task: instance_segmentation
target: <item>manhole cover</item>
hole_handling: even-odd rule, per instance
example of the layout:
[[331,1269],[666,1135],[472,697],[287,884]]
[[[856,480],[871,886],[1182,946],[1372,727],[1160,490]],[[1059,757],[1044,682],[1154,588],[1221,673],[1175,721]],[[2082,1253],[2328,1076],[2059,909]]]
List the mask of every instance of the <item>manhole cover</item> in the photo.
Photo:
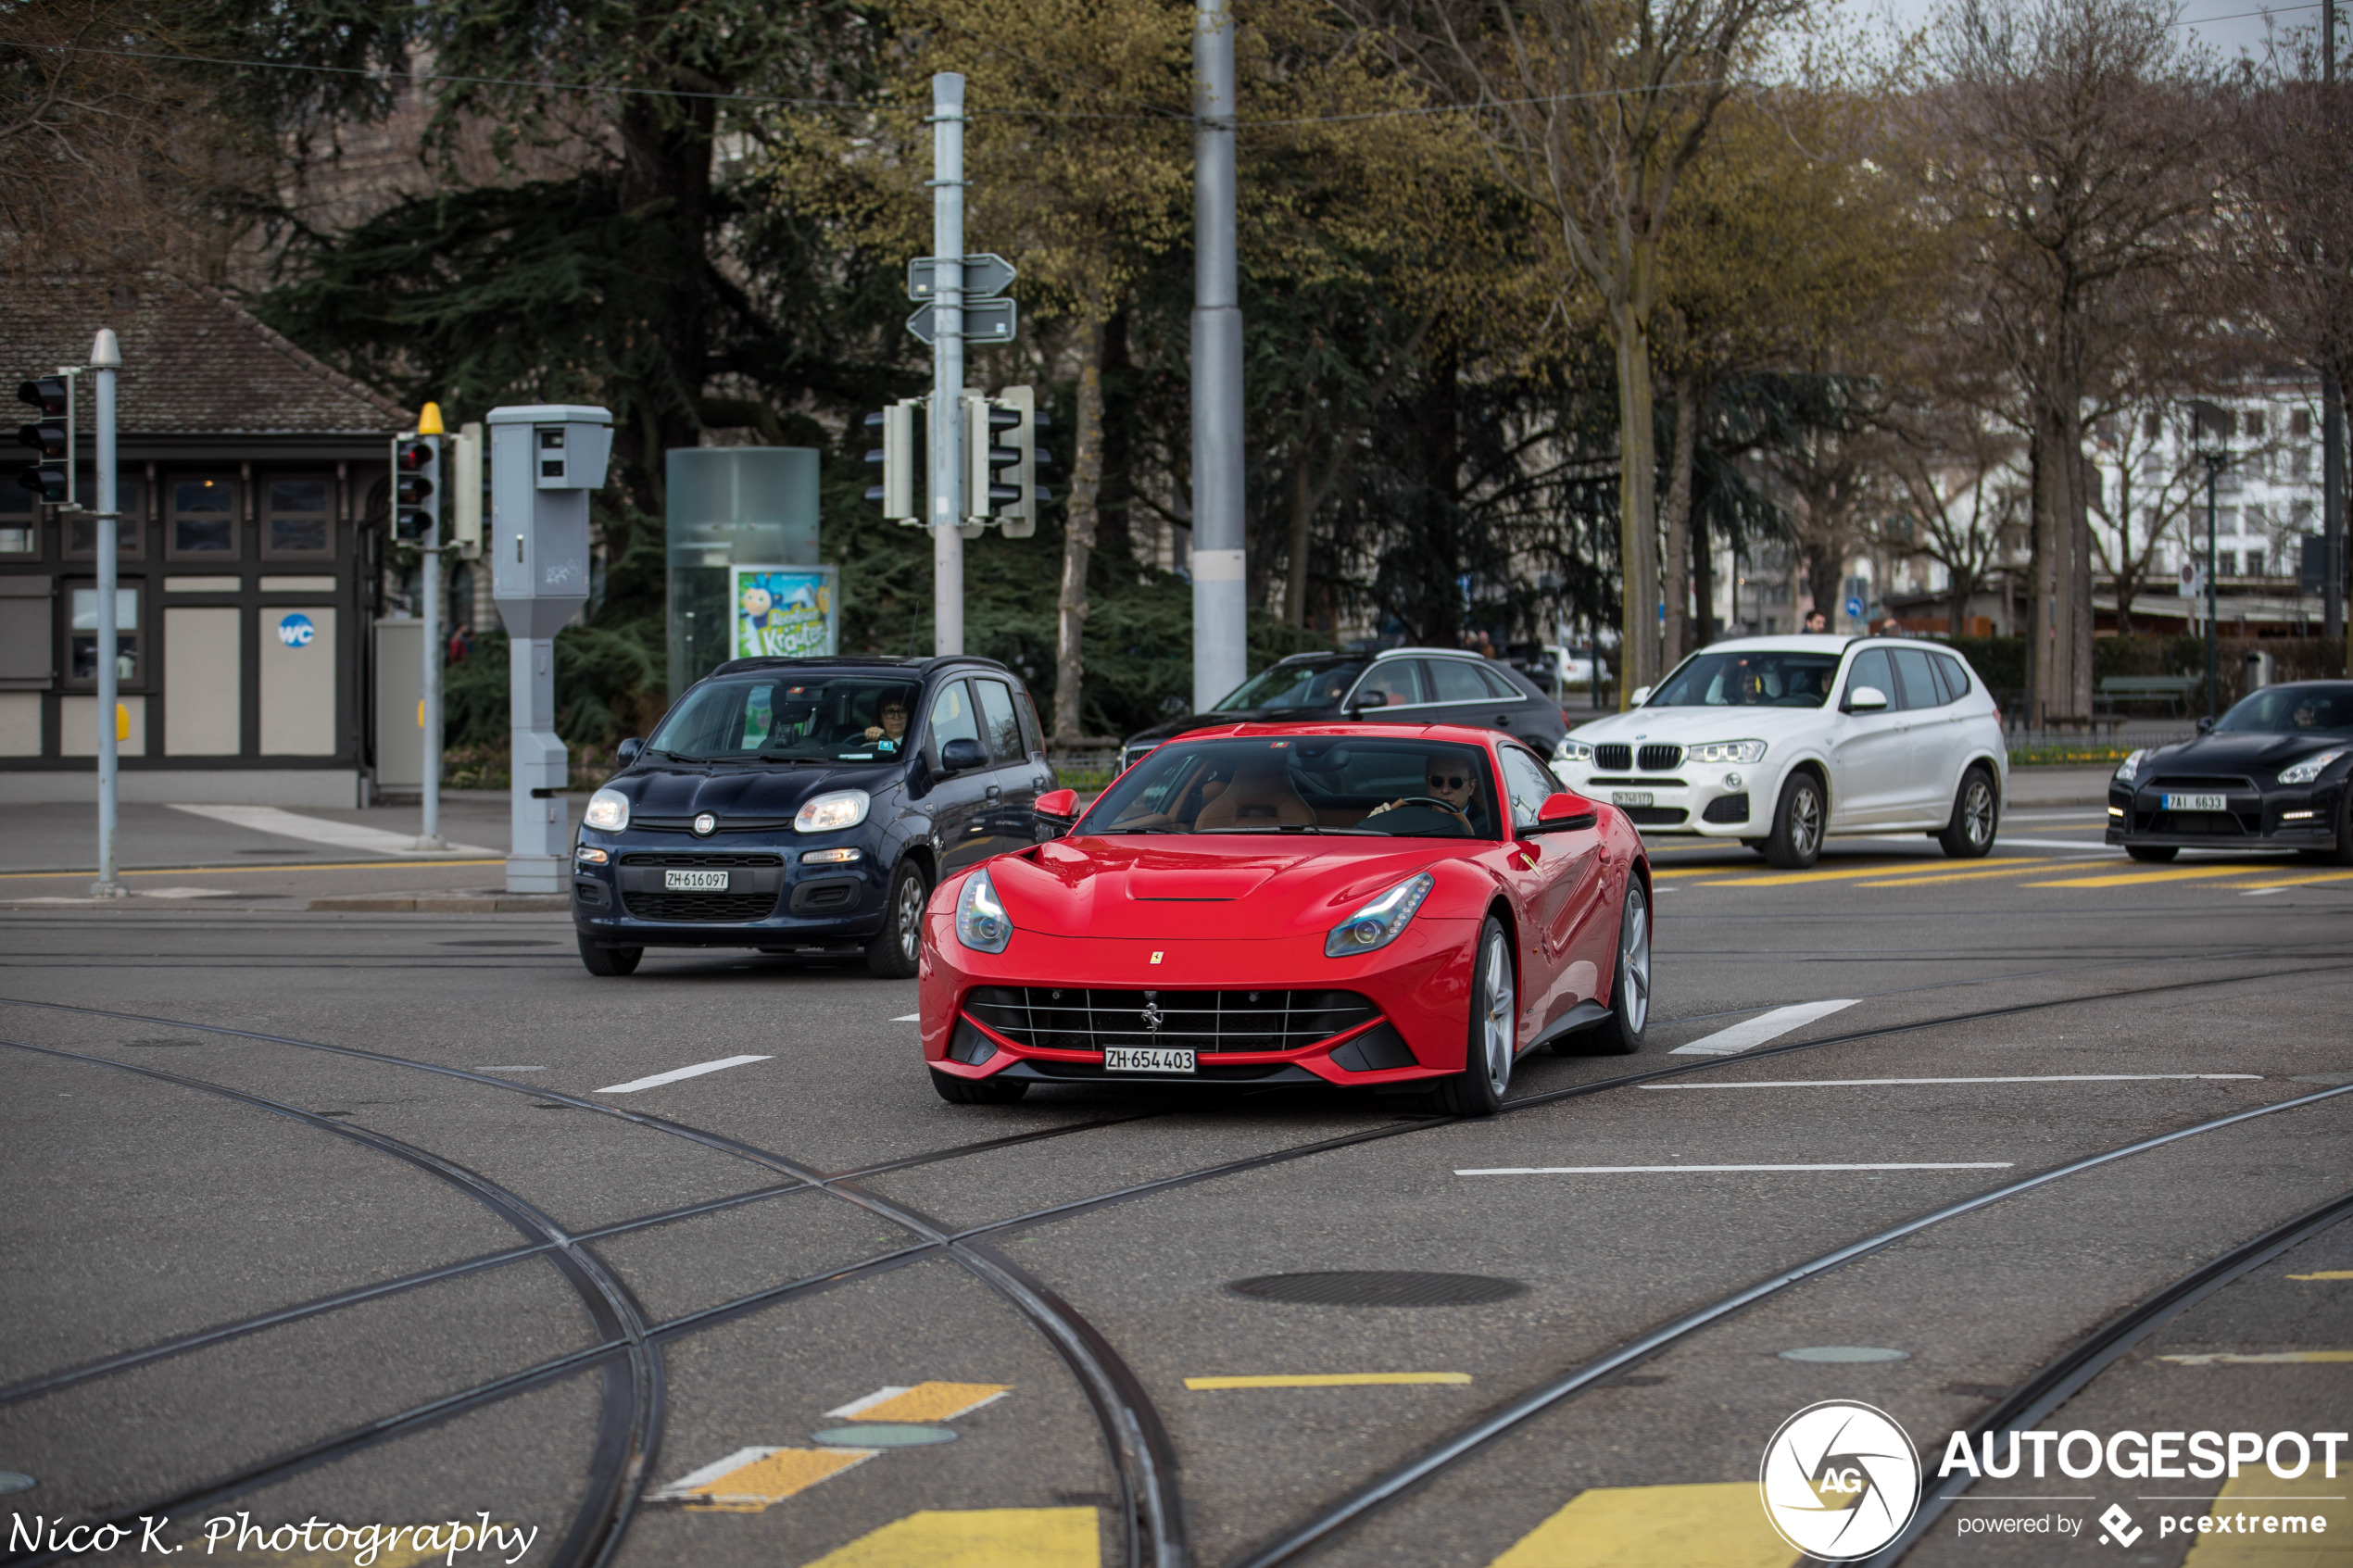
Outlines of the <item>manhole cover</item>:
[[1256,1299],[1299,1304],[1418,1307],[1463,1306],[1494,1302],[1521,1294],[1528,1288],[1521,1282],[1491,1276],[1403,1271],[1349,1271],[1274,1274],[1231,1282],[1229,1291]]
[[469,939],[439,942],[434,945],[454,947],[504,948],[543,947],[560,945],[551,941],[522,939]]
[[834,1447],[881,1448],[938,1444],[956,1440],[958,1432],[945,1426],[877,1423],[847,1425],[819,1430],[812,1435],[820,1443]]

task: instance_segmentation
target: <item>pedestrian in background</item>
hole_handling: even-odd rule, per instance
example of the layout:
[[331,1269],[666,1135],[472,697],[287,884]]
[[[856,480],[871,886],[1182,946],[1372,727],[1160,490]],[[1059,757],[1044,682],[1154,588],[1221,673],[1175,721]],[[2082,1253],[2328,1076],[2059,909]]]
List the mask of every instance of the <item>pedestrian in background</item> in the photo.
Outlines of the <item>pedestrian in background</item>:
[[448,640],[446,652],[446,663],[453,665],[463,662],[470,655],[472,647],[472,635],[470,624],[461,622],[453,631]]
[[1826,612],[1818,608],[1808,610],[1805,618],[1803,630],[1808,633],[1819,633],[1828,632],[1828,618]]
[[1905,628],[1899,621],[1891,615],[1884,620],[1880,629],[1880,635],[1891,637],[1901,637],[1906,635]]

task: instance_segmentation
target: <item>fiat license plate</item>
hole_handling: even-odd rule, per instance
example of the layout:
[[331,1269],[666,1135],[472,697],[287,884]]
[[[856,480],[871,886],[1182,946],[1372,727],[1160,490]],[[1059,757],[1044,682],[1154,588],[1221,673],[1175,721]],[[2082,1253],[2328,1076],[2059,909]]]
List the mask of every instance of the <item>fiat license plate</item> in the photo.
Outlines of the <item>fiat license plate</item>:
[[1614,791],[1611,796],[1611,804],[1622,808],[1641,808],[1651,807],[1654,803],[1654,793],[1645,791]]
[[1104,1066],[1108,1072],[1154,1073],[1193,1074],[1197,1073],[1197,1052],[1191,1049],[1106,1047],[1104,1054]]
[[664,887],[666,891],[706,891],[724,892],[728,889],[730,873],[726,871],[670,870],[665,872]]
[[2164,794],[2161,797],[2161,809],[2168,811],[2208,812],[2225,812],[2228,809],[2227,796],[2222,794]]

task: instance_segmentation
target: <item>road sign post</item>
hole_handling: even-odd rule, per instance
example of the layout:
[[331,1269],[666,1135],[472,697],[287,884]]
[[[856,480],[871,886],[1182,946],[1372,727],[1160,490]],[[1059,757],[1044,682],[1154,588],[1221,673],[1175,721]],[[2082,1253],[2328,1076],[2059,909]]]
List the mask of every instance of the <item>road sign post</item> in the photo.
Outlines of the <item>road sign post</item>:
[[117,457],[117,375],[121,360],[117,335],[110,328],[98,331],[90,359],[94,382],[95,531],[97,621],[96,674],[97,678],[99,872],[91,892],[97,897],[124,897],[118,867],[119,703],[118,549],[119,533]]
[[1243,339],[1238,291],[1235,16],[1229,0],[1197,0],[1195,24],[1196,302],[1191,320],[1192,518],[1193,710],[1205,711],[1247,677],[1247,605],[1244,564]]
[[932,290],[934,381],[929,410],[929,508],[926,517],[935,549],[935,655],[945,656],[963,653],[963,393],[964,377],[963,178],[963,143],[965,78],[956,72],[933,76],[934,180],[934,229]]

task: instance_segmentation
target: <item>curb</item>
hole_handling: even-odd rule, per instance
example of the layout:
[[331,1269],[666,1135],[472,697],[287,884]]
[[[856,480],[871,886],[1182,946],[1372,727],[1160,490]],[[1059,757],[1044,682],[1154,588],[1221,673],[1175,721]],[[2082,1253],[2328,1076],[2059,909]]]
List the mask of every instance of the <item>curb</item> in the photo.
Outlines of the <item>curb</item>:
[[567,895],[512,894],[495,890],[432,892],[371,895],[363,894],[319,897],[308,900],[305,909],[316,912],[409,912],[450,914],[540,912],[552,913],[568,911],[571,903]]

